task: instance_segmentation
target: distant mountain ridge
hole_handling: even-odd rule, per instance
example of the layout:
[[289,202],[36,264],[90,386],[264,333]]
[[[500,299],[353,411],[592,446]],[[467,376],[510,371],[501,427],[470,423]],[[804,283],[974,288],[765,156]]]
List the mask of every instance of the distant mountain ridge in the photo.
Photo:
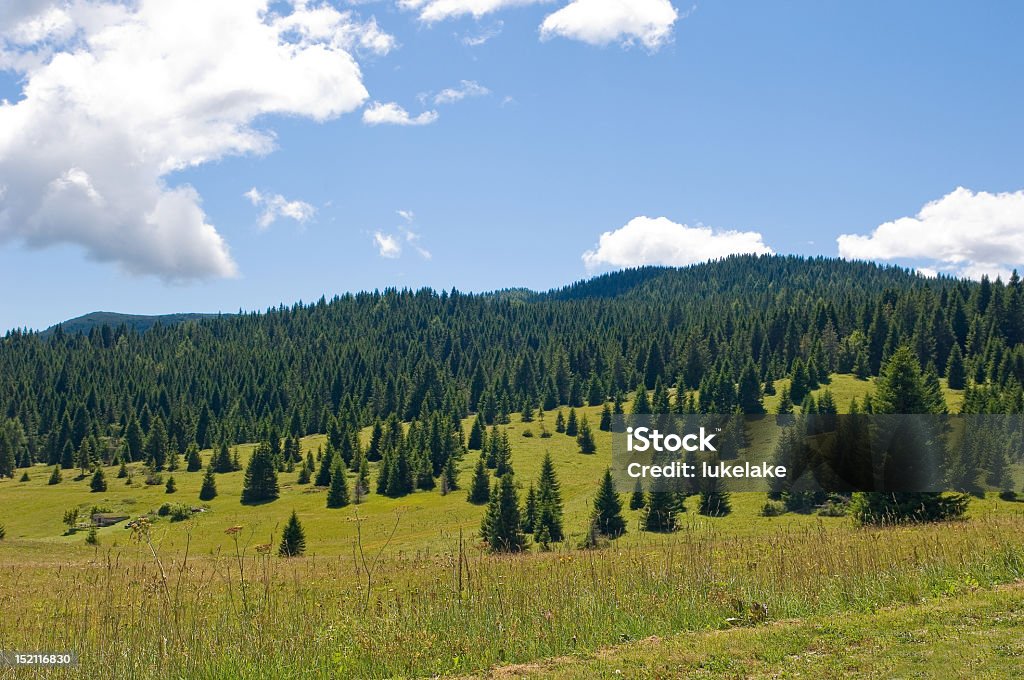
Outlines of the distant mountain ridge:
[[144,332],[157,324],[166,325],[174,325],[189,321],[193,321],[218,316],[218,314],[200,313],[178,313],[159,315],[139,315],[100,311],[86,314],[52,326],[40,334],[45,337],[52,335],[59,325],[65,333],[74,334],[78,333],[87,334],[94,328],[105,326],[116,328],[124,325],[139,332]]

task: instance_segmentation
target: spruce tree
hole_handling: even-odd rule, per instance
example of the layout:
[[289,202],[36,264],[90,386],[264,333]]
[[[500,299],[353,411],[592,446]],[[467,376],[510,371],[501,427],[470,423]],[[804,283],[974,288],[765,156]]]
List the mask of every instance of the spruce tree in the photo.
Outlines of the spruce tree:
[[331,482],[332,472],[334,467],[335,451],[333,447],[328,443],[327,448],[322,457],[320,462],[320,466],[316,476],[314,484],[319,487],[329,487]]
[[556,416],[555,431],[558,433],[565,433],[566,429],[566,425],[564,416],[563,411],[559,409]]
[[245,474],[241,502],[245,504],[252,504],[275,500],[279,497],[279,490],[277,474],[269,444],[262,441],[257,447],[249,461]]
[[646,506],[646,499],[642,484],[639,478],[637,480],[630,498],[630,502],[629,506],[631,510],[638,510]]
[[296,484],[305,485],[310,483],[312,478],[312,472],[307,461],[304,460],[299,472]]
[[474,472],[472,483],[468,495],[468,501],[473,504],[480,505],[487,503],[490,495],[490,480],[485,465],[484,457],[481,455],[477,462]]
[[600,419],[599,428],[602,431],[611,431],[612,427],[612,414],[609,406],[606,402],[603,407]]
[[738,392],[739,406],[743,413],[750,414],[759,414],[764,413],[764,409],[761,385],[757,370],[752,359],[748,358],[739,378]]
[[570,437],[575,437],[579,434],[579,429],[577,415],[575,408],[570,408],[568,417],[565,428],[565,434]]
[[458,473],[454,456],[449,456],[446,461],[442,470],[441,483],[443,495],[459,489],[458,480]]
[[593,519],[600,533],[611,538],[616,538],[625,532],[626,528],[625,521],[622,516],[622,504],[615,487],[610,468],[607,467],[594,502]]
[[534,533],[537,520],[538,509],[537,506],[537,497],[535,488],[532,483],[528,490],[523,513],[522,526],[523,531],[528,534]]
[[482,532],[492,552],[520,552],[526,548],[526,538],[521,529],[519,501],[512,474],[503,476],[493,489],[486,516],[482,525]]
[[279,555],[287,558],[301,556],[305,553],[306,547],[305,533],[294,509],[284,529],[279,549]]
[[119,470],[117,476],[119,479],[128,477],[128,470],[126,464],[122,461],[120,464]]
[[577,442],[581,453],[588,454],[592,454],[596,452],[596,443],[586,415],[584,415],[581,421],[577,438]]
[[964,364],[963,357],[959,344],[954,343],[947,362],[947,378],[949,389],[963,389],[966,385],[966,372]]
[[233,471],[234,467],[228,445],[226,441],[222,441],[217,450],[213,455],[212,460],[212,466],[215,473],[228,473]]
[[354,500],[356,504],[360,504],[369,492],[370,484],[370,475],[368,462],[366,456],[360,456],[359,468],[357,472],[356,482],[354,486]]
[[107,484],[104,473],[101,467],[97,466],[95,470],[94,474],[90,483],[90,488],[91,492],[103,492],[107,491]]
[[470,433],[467,445],[467,448],[471,450],[481,450],[483,445],[484,433],[484,426],[481,415],[479,413],[474,420]]
[[60,483],[62,479],[61,469],[59,465],[55,465],[51,474],[48,481],[48,485],[55,485]]
[[335,457],[333,469],[331,475],[330,485],[327,496],[327,508],[341,508],[347,506],[350,502],[347,482],[345,470],[342,465],[340,457]]
[[194,443],[188,445],[186,453],[186,471],[191,472],[195,472],[202,469],[202,463],[199,452],[198,446]]
[[637,415],[644,415],[651,414],[651,407],[648,396],[647,391],[643,385],[641,385],[637,388],[633,403],[631,413]]
[[199,499],[203,501],[210,501],[218,495],[215,476],[212,467],[208,466],[205,473],[199,495]]
[[148,435],[145,446],[145,452],[148,464],[154,470],[162,470],[167,461],[169,443],[166,428],[161,417],[158,415],[154,420]]
[[177,489],[175,479],[173,475],[169,476],[165,486],[165,493],[170,494],[175,493]]
[[730,495],[723,487],[721,481],[716,477],[706,477],[701,485],[698,513],[705,516],[716,517],[721,517],[731,513]]
[[559,542],[563,540],[563,506],[559,484],[550,453],[545,453],[540,472],[537,485],[537,514],[534,529],[535,535],[542,529],[547,529],[550,542]]
[[663,484],[654,485],[648,497],[646,509],[643,519],[643,530],[651,532],[670,532],[675,530],[677,506],[675,500],[675,494],[670,492]]

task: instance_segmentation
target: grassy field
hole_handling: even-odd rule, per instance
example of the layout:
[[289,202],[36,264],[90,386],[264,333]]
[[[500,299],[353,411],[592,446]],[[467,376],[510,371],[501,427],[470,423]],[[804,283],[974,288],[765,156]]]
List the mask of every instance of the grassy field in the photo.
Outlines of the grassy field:
[[[941,525],[861,530],[844,517],[791,514],[761,518],[764,494],[733,494],[733,514],[713,519],[697,516],[693,498],[675,535],[639,532],[639,512],[627,512],[629,531],[613,545],[597,551],[578,551],[599,477],[610,461],[610,435],[596,430],[600,408],[583,408],[597,433],[598,454],[580,455],[574,440],[564,435],[522,437],[523,429],[540,427],[514,421],[508,428],[517,480],[524,485],[536,478],[544,452],[551,453],[562,485],[568,540],[551,552],[509,557],[486,555],[476,536],[483,508],[467,504],[464,489],[445,496],[434,490],[392,500],[371,494],[363,504],[329,511],[325,491],[294,483],[298,473],[281,474],[281,499],[258,507],[239,504],[242,472],[216,476],[220,495],[188,521],[156,520],[147,533],[132,532],[120,525],[98,530],[98,545],[87,545],[85,531],[65,535],[64,510],[97,506],[138,516],[169,502],[197,505],[202,473],[174,472],[178,492],[166,495],[163,485],[146,487],[137,468],[131,487],[107,468],[108,492],[90,494],[88,482],[65,470],[63,483],[49,487],[47,467],[30,470],[30,481],[0,480],[0,522],[8,530],[0,548],[0,638],[7,649],[76,650],[89,677],[409,677],[468,674],[572,654],[572,659],[523,671],[584,677],[620,654],[628,677],[674,677],[674,664],[696,675],[712,673],[699,664],[721,664],[725,675],[770,674],[787,661],[770,650],[792,618],[792,640],[778,649],[793,650],[839,613],[850,635],[868,635],[878,609],[976,591],[1024,579],[1024,505],[990,497],[973,500],[967,520]],[[682,653],[685,642],[666,641],[654,666],[641,665],[631,644],[594,656],[601,647],[652,637],[735,628],[724,634],[741,639],[735,656],[714,647],[716,637],[698,633],[697,657]],[[294,508],[306,528],[308,556],[285,561],[274,554],[281,527]],[[870,383],[836,375],[829,386],[841,407],[870,390]],[[476,451],[462,463],[460,482],[467,486]],[[807,665],[807,674],[830,675],[831,667]],[[303,439],[304,450],[316,450],[324,437]],[[996,592],[992,606],[1003,606],[1007,591]],[[1000,628],[977,620],[972,631]],[[960,394],[946,393],[953,409]],[[253,446],[242,446],[243,461]]]

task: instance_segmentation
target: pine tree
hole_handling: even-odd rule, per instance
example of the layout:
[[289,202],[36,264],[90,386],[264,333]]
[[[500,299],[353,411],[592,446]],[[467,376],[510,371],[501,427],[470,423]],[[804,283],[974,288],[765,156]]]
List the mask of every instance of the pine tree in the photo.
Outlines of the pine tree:
[[299,472],[296,483],[302,485],[310,484],[312,477],[312,472],[307,461],[304,460]]
[[468,501],[473,504],[480,505],[488,502],[490,493],[490,480],[485,465],[484,457],[481,455],[474,470],[474,474],[468,497]]
[[203,501],[210,501],[218,495],[215,476],[212,467],[208,466],[205,473],[199,495],[199,499]]
[[202,462],[199,453],[198,446],[194,443],[188,445],[186,453],[186,471],[191,472],[196,472],[202,469]]
[[566,425],[564,416],[563,412],[560,408],[557,413],[556,418],[555,429],[557,433],[565,433],[566,429]]
[[802,359],[798,357],[793,362],[791,381],[789,389],[790,397],[793,403],[802,403],[810,388],[810,380],[806,366]]
[[60,483],[62,479],[61,469],[59,465],[55,465],[51,474],[48,481],[48,485],[55,485]]
[[602,431],[612,431],[612,414],[609,406],[606,402],[603,407],[599,424],[599,429]]
[[577,415],[575,409],[576,408],[570,408],[568,418],[566,422],[565,434],[570,437],[576,437],[579,431]]
[[314,484],[319,487],[329,487],[331,482],[332,472],[334,467],[335,451],[333,447],[328,443],[327,448],[322,457],[320,462],[320,466],[316,476]]
[[305,553],[306,547],[305,533],[294,509],[284,529],[279,549],[279,555],[287,558],[301,556]]
[[584,415],[580,424],[577,440],[581,453],[588,454],[592,454],[596,452],[596,443],[591,429],[588,422],[587,416]]
[[279,497],[279,490],[277,474],[269,444],[262,441],[257,447],[249,461],[245,474],[241,502],[245,504],[252,504],[275,500]]
[[234,470],[234,467],[227,442],[222,441],[217,450],[213,455],[212,460],[212,466],[215,473],[228,473]]
[[357,504],[361,503],[362,501],[369,492],[370,485],[369,474],[369,466],[366,456],[360,456],[359,468],[357,472],[357,478],[354,487],[354,502]]
[[445,495],[460,488],[458,484],[458,473],[455,462],[455,456],[449,456],[447,459],[443,468],[441,477],[442,493]]
[[333,470],[332,471],[330,485],[327,496],[327,508],[341,508],[346,506],[350,503],[349,493],[346,476],[340,457],[335,457]]
[[498,449],[495,470],[495,475],[500,477],[513,472],[511,457],[511,445],[508,436],[507,431],[502,431],[498,440]]
[[622,516],[622,503],[616,491],[610,468],[606,468],[594,505],[593,519],[600,533],[611,538],[616,538],[625,532],[626,528],[625,521]]
[[631,510],[638,510],[646,506],[646,499],[642,484],[639,478],[638,478],[630,498],[630,502],[629,506]]
[[537,485],[537,514],[534,529],[535,533],[546,528],[551,542],[559,542],[563,540],[563,506],[559,484],[550,453],[545,453]]
[[127,477],[129,473],[126,464],[122,461],[120,465],[119,470],[117,476],[119,479]]
[[165,493],[170,494],[175,493],[177,489],[175,479],[173,475],[168,477],[165,487]]
[[101,467],[97,466],[95,470],[94,474],[90,483],[90,488],[91,492],[103,492],[107,491],[107,484],[104,473]]
[[520,514],[518,494],[515,487],[513,475],[504,475],[492,491],[486,515],[482,524],[482,533],[492,552],[520,552],[526,548],[526,538],[522,531],[520,523]]
[[173,446],[169,447],[169,452],[166,466],[169,471],[174,471],[178,470],[179,466],[179,459],[180,457],[176,449]]

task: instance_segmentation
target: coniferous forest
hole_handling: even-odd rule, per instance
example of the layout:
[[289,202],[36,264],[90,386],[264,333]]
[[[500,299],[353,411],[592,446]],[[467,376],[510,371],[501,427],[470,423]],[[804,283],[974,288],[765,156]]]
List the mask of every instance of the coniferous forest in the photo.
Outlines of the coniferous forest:
[[[1024,287],[1016,274],[1010,281],[931,279],[897,268],[819,258],[737,256],[685,269],[643,268],[605,275],[543,294],[514,290],[481,295],[392,289],[155,327],[142,334],[128,327],[97,326],[84,333],[67,333],[59,326],[47,333],[11,332],[0,343],[0,413],[5,419],[0,446],[0,476],[35,462],[87,469],[95,462],[146,461],[158,469],[194,444],[201,447],[326,433],[347,464],[358,458],[352,434],[367,425],[377,428],[367,458],[378,461],[394,438],[375,436],[395,431],[394,420],[420,423],[423,440],[431,436],[431,475],[438,478],[455,444],[435,445],[457,434],[459,420],[475,412],[489,426],[525,408],[595,405],[660,385],[700,394],[700,411],[725,413],[757,407],[750,392],[781,378],[793,378],[788,399],[797,404],[833,371],[873,377],[897,348],[908,346],[926,374],[947,378],[951,387],[975,386],[966,400],[966,411],[1019,412],[1024,369]],[[279,444],[271,443],[276,461],[283,465]]]

